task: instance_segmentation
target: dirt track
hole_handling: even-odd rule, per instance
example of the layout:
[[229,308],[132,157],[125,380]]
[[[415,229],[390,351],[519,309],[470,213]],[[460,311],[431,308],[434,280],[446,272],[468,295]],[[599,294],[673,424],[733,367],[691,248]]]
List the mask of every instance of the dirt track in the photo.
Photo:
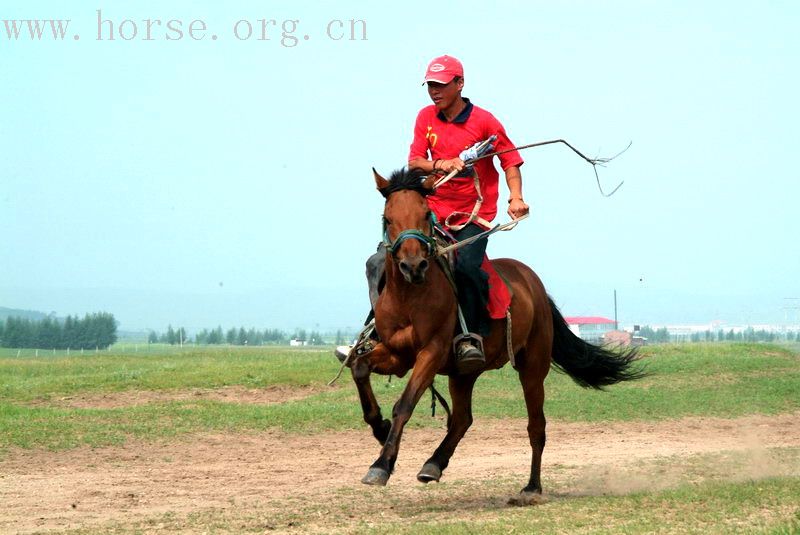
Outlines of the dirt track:
[[[168,513],[184,515],[204,510],[234,508],[248,503],[283,511],[302,495],[304,506],[328,503],[336,493],[367,492],[358,481],[379,452],[378,445],[366,430],[312,436],[290,435],[275,431],[257,435],[201,436],[160,444],[130,443],[126,446],[97,449],[83,448],[66,452],[12,451],[0,465],[0,533],[99,526],[110,522],[126,524]],[[544,484],[566,495],[624,493],[636,490],[665,488],[687,480],[686,459],[693,455],[738,452],[746,458],[735,467],[710,469],[712,478],[730,480],[778,475],[800,475],[798,463],[777,462],[772,448],[800,447],[800,414],[771,417],[756,416],[730,420],[695,418],[657,423],[582,424],[550,422],[543,470]],[[442,481],[482,482],[494,478],[513,480],[519,488],[526,482],[530,455],[524,420],[478,420],[462,442]],[[419,487],[414,475],[443,435],[443,430],[409,429],[405,434],[396,471],[389,484],[389,492],[411,492]]]

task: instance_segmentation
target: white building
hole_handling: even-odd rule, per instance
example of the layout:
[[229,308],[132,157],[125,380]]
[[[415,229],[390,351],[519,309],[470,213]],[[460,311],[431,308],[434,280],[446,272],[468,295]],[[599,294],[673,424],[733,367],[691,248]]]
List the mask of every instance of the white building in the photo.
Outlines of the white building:
[[596,343],[602,343],[604,335],[608,332],[615,330],[615,324],[614,320],[602,317],[582,317],[566,317],[564,318],[572,332],[587,342]]

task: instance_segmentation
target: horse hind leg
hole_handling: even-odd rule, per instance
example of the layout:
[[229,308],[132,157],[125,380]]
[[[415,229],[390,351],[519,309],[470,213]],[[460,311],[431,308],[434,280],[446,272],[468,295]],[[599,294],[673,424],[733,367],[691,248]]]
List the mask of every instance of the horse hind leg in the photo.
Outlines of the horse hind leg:
[[541,465],[542,455],[546,440],[546,421],[543,409],[544,397],[544,380],[549,370],[550,358],[550,347],[544,347],[531,344],[525,356],[525,362],[519,369],[519,377],[523,390],[528,416],[528,432],[532,453],[530,476],[528,484],[523,488],[518,496],[508,502],[515,505],[527,505],[541,502],[542,487],[541,482]]
[[458,444],[472,424],[472,394],[475,382],[479,374],[471,374],[464,376],[451,376],[449,380],[449,387],[452,403],[452,414],[446,435],[431,457],[425,463],[416,478],[421,482],[426,483],[440,480],[443,471],[447,466]]

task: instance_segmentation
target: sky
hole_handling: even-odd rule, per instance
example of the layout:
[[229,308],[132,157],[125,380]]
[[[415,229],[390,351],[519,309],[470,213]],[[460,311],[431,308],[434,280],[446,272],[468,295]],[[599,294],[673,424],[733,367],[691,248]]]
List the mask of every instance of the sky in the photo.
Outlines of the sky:
[[[405,164],[416,113],[431,102],[421,82],[428,60],[445,53],[458,57],[465,65],[464,95],[499,118],[516,145],[563,138],[589,155],[612,156],[631,143],[630,149],[599,172],[605,190],[625,184],[609,199],[599,194],[592,168],[561,145],[524,150],[523,191],[533,215],[514,230],[491,237],[490,257],[515,257],[533,267],[564,314],[613,316],[616,289],[619,322],[657,325],[721,321],[733,324],[800,323],[799,168],[795,161],[800,130],[798,69],[800,6],[797,2],[431,2],[204,2],[13,2],[0,6],[0,306],[79,315],[101,310],[113,313],[124,330],[244,326],[332,330],[358,327],[368,309],[363,263],[380,240],[383,199],[374,189],[371,167],[386,175]],[[10,39],[3,20],[70,19],[64,39],[19,37]],[[502,208],[496,222],[508,220]]]

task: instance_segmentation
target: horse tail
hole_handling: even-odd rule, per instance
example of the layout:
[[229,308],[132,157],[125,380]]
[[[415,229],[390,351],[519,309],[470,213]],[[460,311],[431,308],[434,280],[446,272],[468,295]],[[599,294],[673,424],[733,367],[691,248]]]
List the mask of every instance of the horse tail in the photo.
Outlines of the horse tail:
[[600,390],[605,386],[620,382],[642,378],[647,375],[641,367],[633,364],[638,358],[636,348],[605,348],[591,344],[583,340],[572,332],[553,301],[548,297],[552,312],[554,336],[552,354],[553,366],[570,376],[576,383],[585,388],[591,387]]

